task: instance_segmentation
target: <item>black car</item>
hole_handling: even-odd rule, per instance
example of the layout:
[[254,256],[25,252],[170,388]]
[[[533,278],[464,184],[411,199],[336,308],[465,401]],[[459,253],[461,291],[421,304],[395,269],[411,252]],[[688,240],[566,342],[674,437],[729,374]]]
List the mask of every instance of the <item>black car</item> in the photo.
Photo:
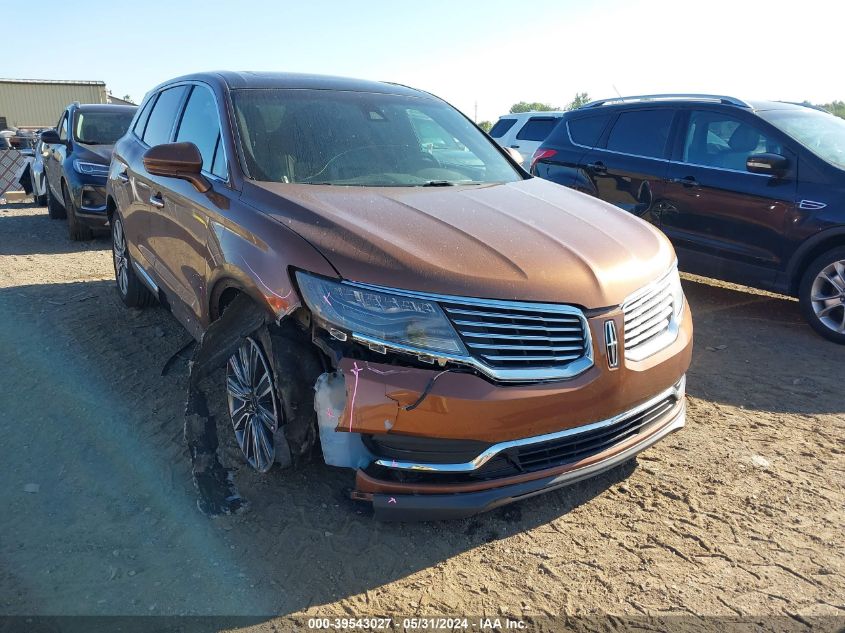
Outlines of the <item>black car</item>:
[[596,101],[568,113],[532,157],[532,174],[606,200],[658,226],[674,242],[681,270],[799,297],[805,318],[818,333],[835,342],[845,345],[845,121],[810,106],[778,102],[747,102],[730,97],[703,95],[649,95]]
[[125,133],[137,109],[135,106],[73,103],[64,110],[56,128],[44,131],[41,136],[44,150],[44,170],[46,178],[46,191],[49,216],[55,219],[67,217],[70,239],[83,240],[92,238],[92,229],[105,228],[107,224],[105,186],[114,143]]

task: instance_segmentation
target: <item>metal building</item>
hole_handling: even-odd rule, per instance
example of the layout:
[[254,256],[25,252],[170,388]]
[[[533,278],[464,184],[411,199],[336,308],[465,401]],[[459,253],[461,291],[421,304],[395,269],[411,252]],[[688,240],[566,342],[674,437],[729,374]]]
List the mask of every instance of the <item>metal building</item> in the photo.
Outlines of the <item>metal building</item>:
[[81,103],[107,103],[108,96],[105,83],[100,81],[44,80],[21,79],[0,79],[0,130],[12,127],[50,127],[55,126],[64,108],[75,100]]

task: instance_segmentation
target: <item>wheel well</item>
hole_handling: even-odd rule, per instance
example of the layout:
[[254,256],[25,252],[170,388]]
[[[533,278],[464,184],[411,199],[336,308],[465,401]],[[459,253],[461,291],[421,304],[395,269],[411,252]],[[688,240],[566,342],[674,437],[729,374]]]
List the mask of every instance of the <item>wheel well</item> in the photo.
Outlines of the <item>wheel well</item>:
[[114,200],[111,196],[107,196],[106,213],[110,224],[116,208],[116,204]]
[[212,320],[216,320],[238,295],[242,294],[242,292],[238,287],[230,286],[222,290],[219,294],[219,296],[212,307],[212,312],[211,316]]
[[804,253],[799,263],[796,267],[790,285],[790,289],[792,293],[797,295],[803,275],[810,264],[819,256],[825,252],[834,248],[845,246],[845,235],[840,234],[829,238],[822,241]]

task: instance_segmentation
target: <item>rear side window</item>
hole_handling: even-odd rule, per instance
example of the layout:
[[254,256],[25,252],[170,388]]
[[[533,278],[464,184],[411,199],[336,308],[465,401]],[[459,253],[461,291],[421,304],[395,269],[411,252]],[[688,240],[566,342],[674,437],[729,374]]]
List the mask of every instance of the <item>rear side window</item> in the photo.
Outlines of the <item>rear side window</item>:
[[215,99],[210,90],[202,86],[195,86],[192,91],[184,111],[176,138],[176,142],[192,142],[197,146],[203,159],[203,170],[211,173],[215,155],[220,136],[220,127]]
[[620,114],[610,133],[607,143],[608,150],[648,157],[663,158],[672,122],[674,111],[669,109],[645,110],[626,112]]
[[165,90],[160,94],[150,114],[142,140],[149,146],[153,146],[169,142],[174,122],[186,88],[182,86]]
[[510,130],[516,122],[516,119],[501,119],[490,129],[489,135],[494,138],[500,138]]
[[610,119],[610,114],[587,117],[583,117],[567,121],[568,131],[571,139],[573,143],[589,147],[594,147],[598,142],[604,130]]
[[140,138],[142,137],[153,106],[156,100],[156,95],[153,95],[144,106],[133,128],[133,132]]
[[545,117],[532,117],[524,125],[517,134],[516,138],[520,140],[539,141],[545,140],[560,120],[559,118]]

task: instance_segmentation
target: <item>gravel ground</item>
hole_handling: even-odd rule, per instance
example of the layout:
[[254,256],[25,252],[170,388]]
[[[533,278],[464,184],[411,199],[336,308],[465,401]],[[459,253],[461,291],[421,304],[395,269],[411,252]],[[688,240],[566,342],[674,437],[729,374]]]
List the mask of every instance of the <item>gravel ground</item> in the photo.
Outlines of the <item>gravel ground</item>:
[[81,244],[68,241],[65,222],[48,220],[46,209],[26,204],[0,205],[0,508],[0,614],[237,614],[261,616],[253,630],[275,630],[283,624],[272,616],[454,615],[526,617],[564,614],[778,616],[802,629],[815,616],[845,616],[845,459],[845,348],[823,341],[802,322],[796,301],[685,278],[685,289],[695,318],[696,348],[688,380],[688,426],[628,464],[594,480],[467,520],[435,524],[379,524],[343,495],[353,480],[348,472],[323,466],[259,476],[241,468],[235,479],[252,506],[246,515],[210,520],[197,511],[182,436],[185,366],[162,378],[162,365],[189,337],[169,314],[158,306],[141,312],[122,307],[113,285],[108,236]]

